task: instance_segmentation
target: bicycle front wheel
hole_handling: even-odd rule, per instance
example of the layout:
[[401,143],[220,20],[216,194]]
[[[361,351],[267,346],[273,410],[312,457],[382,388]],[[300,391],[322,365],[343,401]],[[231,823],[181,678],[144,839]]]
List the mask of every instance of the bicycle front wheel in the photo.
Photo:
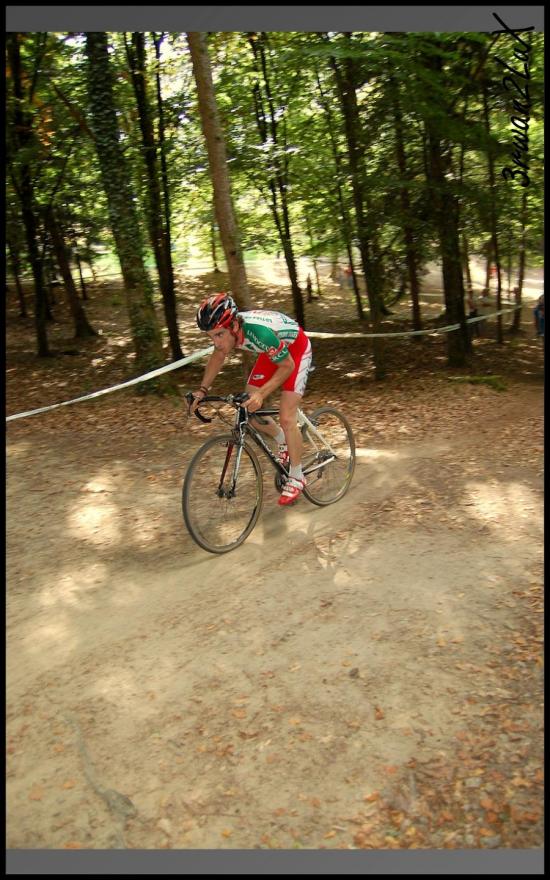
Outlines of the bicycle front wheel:
[[313,503],[320,506],[332,504],[342,498],[349,488],[355,467],[355,443],[352,430],[346,418],[335,408],[328,406],[315,410],[308,418],[316,430],[314,432],[306,423],[302,429],[304,444],[302,465],[306,481],[304,495]]
[[263,481],[260,467],[256,454],[246,444],[241,447],[231,435],[212,437],[195,454],[189,465],[183,484],[182,503],[184,521],[191,536],[202,548],[212,553],[221,554],[232,550],[242,544],[254,527],[260,514],[263,495]]

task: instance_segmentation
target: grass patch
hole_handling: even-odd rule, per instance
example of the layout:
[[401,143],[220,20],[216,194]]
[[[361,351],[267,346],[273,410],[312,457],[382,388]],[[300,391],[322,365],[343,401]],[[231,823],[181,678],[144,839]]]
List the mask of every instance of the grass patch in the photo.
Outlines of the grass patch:
[[499,392],[507,391],[507,386],[501,376],[497,375],[477,376],[473,375],[471,376],[451,376],[447,377],[449,381],[466,383],[474,385],[485,385]]

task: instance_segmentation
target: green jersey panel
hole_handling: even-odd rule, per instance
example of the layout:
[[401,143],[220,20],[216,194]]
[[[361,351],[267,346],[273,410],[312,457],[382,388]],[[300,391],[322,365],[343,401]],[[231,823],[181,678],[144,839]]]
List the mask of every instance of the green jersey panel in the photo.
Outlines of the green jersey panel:
[[285,360],[289,354],[288,345],[296,339],[300,331],[298,323],[284,314],[266,310],[252,310],[252,311],[240,313],[244,338],[241,349],[258,353],[266,353],[273,363],[278,364]]

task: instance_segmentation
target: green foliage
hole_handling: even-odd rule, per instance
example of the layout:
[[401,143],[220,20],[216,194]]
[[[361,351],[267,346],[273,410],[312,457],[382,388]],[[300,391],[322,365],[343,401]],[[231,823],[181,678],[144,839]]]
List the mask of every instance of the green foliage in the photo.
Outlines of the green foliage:
[[[513,94],[505,89],[496,56],[514,66],[513,42],[482,33],[354,33],[271,32],[266,35],[272,104],[277,122],[277,141],[268,125],[265,138],[260,140],[255,113],[260,78],[251,46],[258,34],[215,32],[208,35],[218,105],[225,131],[233,196],[245,254],[253,250],[275,253],[281,245],[271,209],[270,185],[278,168],[284,171],[295,255],[343,256],[350,222],[352,239],[357,235],[345,130],[332,63],[353,68],[360,122],[361,174],[366,195],[368,229],[389,289],[393,288],[395,268],[405,262],[404,217],[401,194],[405,188],[410,200],[410,222],[421,267],[438,255],[438,234],[433,215],[426,156],[426,124],[435,125],[450,166],[449,190],[460,198],[460,228],[467,236],[471,256],[484,256],[490,233],[490,210],[495,206],[502,257],[517,266],[522,233],[522,187],[501,177],[501,168],[513,160]],[[85,34],[19,34],[26,89],[22,107],[37,136],[17,149],[14,128],[15,99],[8,65],[6,94],[9,216],[21,225],[17,192],[25,163],[31,167],[39,213],[53,201],[70,219],[80,256],[105,262],[99,251],[114,251],[113,214],[124,215],[126,194],[118,184],[120,168],[113,144],[119,144],[129,173],[132,205],[139,222],[145,220],[146,194],[141,141],[123,34],[109,33],[110,67],[116,111],[116,132],[106,127],[99,137],[107,165],[100,171],[86,87]],[[212,229],[212,189],[188,49],[183,33],[163,34],[160,57],[175,262],[210,261]],[[543,33],[532,34],[529,145],[530,176],[525,233],[528,264],[542,264],[543,212]],[[392,103],[395,88],[400,102],[407,171],[403,179],[396,158],[397,137]],[[93,112],[109,114],[109,103],[100,77]],[[493,152],[498,177],[493,191],[489,185],[487,156]],[[483,88],[489,97],[490,131],[487,136],[483,115]],[[104,175],[110,175],[114,193],[109,210],[104,188]],[[154,66],[150,64],[148,88],[155,93]],[[146,46],[154,59],[153,35],[146,34]],[[136,230],[126,223],[129,241]],[[267,116],[268,97],[262,94]]]

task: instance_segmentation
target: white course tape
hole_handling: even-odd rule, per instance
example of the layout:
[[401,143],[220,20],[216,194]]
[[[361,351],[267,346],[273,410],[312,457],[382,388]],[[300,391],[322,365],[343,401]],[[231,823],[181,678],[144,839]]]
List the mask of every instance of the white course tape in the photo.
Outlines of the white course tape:
[[6,418],[7,422],[17,419],[44,412],[85,400],[89,400],[148,380],[178,368],[186,364],[199,359],[211,353],[214,349],[210,346],[163,367],[162,367],[120,384],[67,401],[12,415]]
[[[453,331],[459,329],[461,325],[457,323],[442,327],[423,330],[382,333],[335,333],[315,332],[306,331],[308,336],[312,338],[372,338],[423,335],[429,335]],[[466,319],[467,324],[481,321],[491,317],[514,311],[522,306],[516,306],[512,308],[502,309],[493,313],[473,318]]]
[[[157,369],[120,384],[67,401],[12,415],[6,418],[6,422],[49,411],[81,401],[93,399],[111,392],[143,382],[178,368],[186,364],[199,359],[211,353],[215,349],[211,346],[205,349],[200,350],[173,363]],[[424,330],[387,333],[345,333],[307,332],[308,337],[313,338],[372,338],[406,336],[411,336],[425,334],[431,335],[446,332],[450,332],[460,328],[460,324],[454,324],[443,327]],[[509,312],[514,311],[522,306],[515,307],[501,310],[487,315],[466,319],[466,323],[474,323]]]

